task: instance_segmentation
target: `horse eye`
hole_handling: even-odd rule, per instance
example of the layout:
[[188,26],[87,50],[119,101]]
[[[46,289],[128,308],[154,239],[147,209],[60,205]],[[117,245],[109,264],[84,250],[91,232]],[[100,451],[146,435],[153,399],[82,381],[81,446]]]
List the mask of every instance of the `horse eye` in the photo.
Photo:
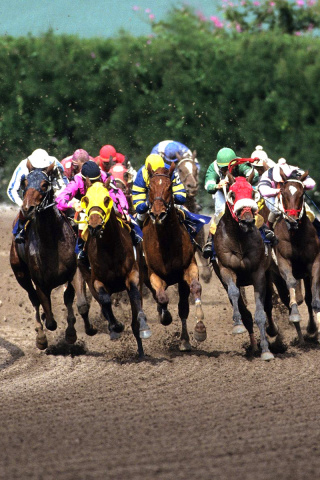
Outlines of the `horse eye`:
[[46,192],[48,188],[48,184],[49,183],[45,182],[41,184],[41,191],[42,189],[45,193]]

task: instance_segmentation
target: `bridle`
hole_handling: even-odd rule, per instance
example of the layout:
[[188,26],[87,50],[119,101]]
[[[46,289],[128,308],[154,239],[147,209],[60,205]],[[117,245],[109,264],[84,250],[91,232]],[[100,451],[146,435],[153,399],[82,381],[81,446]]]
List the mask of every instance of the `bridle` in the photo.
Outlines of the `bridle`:
[[[304,203],[304,187],[303,183],[299,180],[295,179],[288,179],[288,180],[284,182],[284,185],[288,183],[289,182],[294,182],[299,184],[302,185],[303,189],[302,198],[302,204],[301,208],[297,209],[286,209],[283,204],[283,197],[281,192],[280,191],[279,200],[279,210],[283,215],[286,222],[289,223],[289,224],[291,228],[291,224],[295,222],[296,226],[295,228],[298,228],[298,224],[300,223],[305,210]],[[290,218],[294,215],[298,215],[298,220],[291,218],[291,220],[294,222],[290,222]]]
[[[162,202],[164,204],[165,208],[165,214],[167,214],[173,203],[172,198],[172,194],[169,202],[167,202],[161,197],[155,197],[153,201],[154,202],[149,203],[149,208],[148,212],[150,213],[152,209],[154,204],[157,200]],[[171,193],[172,191],[172,183],[170,178],[169,175],[167,175],[163,173],[153,173],[152,177],[150,177],[150,180],[155,177],[161,177],[161,176],[169,179],[171,183]]]
[[[28,189],[32,188],[38,192],[39,192],[42,198],[40,203],[35,208],[35,213],[39,213],[49,208],[53,207],[57,203],[53,202],[52,203],[53,197],[52,177],[45,172],[40,169],[31,170],[27,177],[28,181],[28,185],[24,190],[23,197],[24,197]],[[42,180],[48,181],[49,185],[45,192],[41,189],[40,184]]]

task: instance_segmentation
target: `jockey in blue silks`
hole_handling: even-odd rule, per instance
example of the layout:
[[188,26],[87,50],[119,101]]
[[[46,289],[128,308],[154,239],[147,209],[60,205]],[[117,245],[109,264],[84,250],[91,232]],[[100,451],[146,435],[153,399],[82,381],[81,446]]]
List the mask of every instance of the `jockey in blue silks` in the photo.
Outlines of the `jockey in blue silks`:
[[[171,140],[165,140],[160,142],[152,148],[151,154],[157,154],[161,156],[165,162],[167,167],[167,163],[170,166],[172,162],[178,163],[177,152],[181,158],[190,157],[192,159],[193,155],[190,149],[185,145],[177,141]],[[200,165],[197,159],[193,158],[196,164],[199,171],[200,171]]]
[[[137,214],[137,221],[141,228],[149,210],[148,195],[148,184],[149,176],[147,168],[148,164],[150,165],[153,171],[164,167],[169,170],[170,166],[166,164],[161,156],[157,154],[150,154],[146,159],[144,166],[140,168],[134,181],[132,189],[132,194],[133,204]],[[178,173],[174,171],[171,178],[172,182],[172,188],[175,205],[184,212],[185,216],[184,223],[190,235],[192,242],[194,238],[204,225],[210,222],[211,218],[206,216],[192,213],[182,206],[186,200],[186,192],[184,186],[181,182]]]

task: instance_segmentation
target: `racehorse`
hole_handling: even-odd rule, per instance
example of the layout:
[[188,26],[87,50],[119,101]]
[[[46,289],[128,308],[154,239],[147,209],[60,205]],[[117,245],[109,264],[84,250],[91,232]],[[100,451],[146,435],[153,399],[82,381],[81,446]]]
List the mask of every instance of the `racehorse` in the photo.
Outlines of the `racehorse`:
[[287,177],[280,168],[280,173],[284,183],[281,184],[278,205],[281,215],[274,227],[274,231],[279,241],[275,251],[278,267],[281,275],[284,280],[289,291],[289,320],[295,325],[300,345],[304,342],[300,326],[301,317],[299,312],[296,291],[299,280],[303,278],[305,290],[305,300],[308,310],[309,318],[306,332],[310,335],[317,335],[318,327],[313,315],[313,309],[315,313],[320,312],[320,245],[316,230],[307,216],[304,201],[304,187],[303,182],[308,175],[308,172],[303,173],[301,177],[296,179]]
[[166,290],[168,286],[178,284],[179,299],[178,311],[182,324],[182,330],[180,340],[180,351],[186,351],[191,350],[187,328],[187,320],[189,313],[189,294],[192,293],[195,300],[196,314],[197,321],[194,332],[194,338],[198,341],[204,341],[206,337],[206,328],[203,322],[204,317],[201,305],[201,286],[198,279],[199,275],[198,267],[195,258],[194,249],[187,231],[180,219],[174,204],[171,177],[175,168],[174,162],[169,168],[158,168],[155,172],[148,164],[149,192],[149,211],[143,227],[143,245],[147,270],[146,284],[150,289],[156,302],[160,321],[163,325],[169,325],[172,321],[171,313],[167,309],[169,298]]
[[[28,221],[26,226],[25,243],[17,245],[13,239],[10,252],[10,261],[12,269],[18,282],[27,292],[30,300],[35,310],[36,332],[36,346],[42,350],[46,348],[48,344],[41,320],[44,320],[46,328],[53,331],[58,327],[54,318],[51,306],[51,293],[54,288],[67,283],[64,293],[64,302],[67,309],[67,319],[68,325],[65,336],[68,343],[74,343],[77,338],[74,325],[76,321],[72,307],[75,293],[72,283],[77,267],[76,255],[74,251],[76,240],[75,235],[69,222],[58,210],[53,199],[54,192],[52,183],[54,163],[44,171],[37,169],[32,170],[32,166],[28,160],[27,166],[30,172],[24,181],[23,187],[24,195],[21,212]],[[84,320],[86,333],[93,336],[96,332],[88,320],[88,312],[83,304],[79,310]],[[40,320],[40,304],[44,311]]]
[[125,290],[128,292],[132,313],[132,330],[137,342],[139,358],[145,357],[141,339],[147,339],[152,335],[142,308],[140,287],[141,288],[140,278],[142,275],[139,266],[140,261],[138,249],[133,247],[129,226],[117,215],[113,207],[113,201],[109,194],[107,186],[99,182],[92,183],[86,178],[87,193],[81,200],[82,207],[86,209],[88,226],[87,230],[86,249],[90,263],[91,272],[79,261],[79,266],[92,294],[101,306],[104,317],[107,319],[111,339],[117,338],[125,326],[115,318],[112,310],[111,295]]
[[[176,153],[178,161],[176,164],[176,170],[182,183],[183,183],[186,191],[186,201],[185,206],[191,213],[198,213],[199,209],[196,199],[199,186],[199,172],[197,164],[195,160],[196,158],[196,151],[194,151],[191,157],[188,153],[182,156],[178,153]],[[209,267],[208,261],[200,253],[197,258],[201,266],[201,278],[205,283],[209,283],[212,276],[212,271]],[[205,243],[205,238],[204,229],[201,229],[195,239],[202,249]]]
[[251,185],[254,174],[254,170],[247,180],[243,177],[234,178],[228,171],[228,178],[230,187],[227,195],[225,212],[219,221],[215,235],[215,245],[217,260],[212,261],[214,270],[228,293],[229,299],[233,307],[234,333],[242,333],[242,321],[249,334],[253,350],[257,350],[257,344],[254,336],[252,315],[247,308],[241,294],[240,288],[253,284],[256,308],[255,319],[260,331],[260,341],[262,352],[261,359],[268,360],[274,358],[269,349],[266,334],[266,314],[264,308],[268,311],[268,316],[270,335],[277,335],[277,328],[273,321],[271,313],[272,307],[272,296],[265,277],[271,262],[271,247],[264,244],[260,233],[255,224],[255,214],[258,209],[256,202],[256,194]]

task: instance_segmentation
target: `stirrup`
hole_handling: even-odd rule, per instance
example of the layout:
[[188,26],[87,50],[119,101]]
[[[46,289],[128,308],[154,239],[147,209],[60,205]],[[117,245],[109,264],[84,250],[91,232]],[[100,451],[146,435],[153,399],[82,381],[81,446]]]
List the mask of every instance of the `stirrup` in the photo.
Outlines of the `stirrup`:
[[211,241],[205,244],[202,250],[203,257],[206,259],[210,259],[213,254],[212,243]]
[[15,243],[20,244],[21,244],[25,243],[25,239],[23,234],[23,230],[22,232],[19,232],[15,237]]

